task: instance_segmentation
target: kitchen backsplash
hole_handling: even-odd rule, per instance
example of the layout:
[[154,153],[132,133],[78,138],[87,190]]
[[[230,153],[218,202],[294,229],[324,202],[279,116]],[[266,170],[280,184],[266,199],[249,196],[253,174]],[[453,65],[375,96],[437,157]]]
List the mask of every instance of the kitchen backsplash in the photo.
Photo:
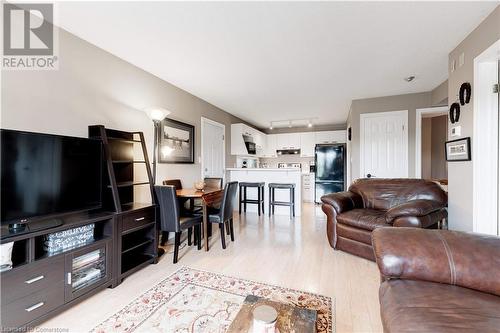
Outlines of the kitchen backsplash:
[[309,165],[314,162],[314,158],[312,157],[302,157],[291,155],[284,155],[286,156],[282,156],[274,158],[260,158],[260,165],[262,166],[266,164],[268,168],[277,168],[278,163],[301,163],[303,172],[304,170],[309,170]]

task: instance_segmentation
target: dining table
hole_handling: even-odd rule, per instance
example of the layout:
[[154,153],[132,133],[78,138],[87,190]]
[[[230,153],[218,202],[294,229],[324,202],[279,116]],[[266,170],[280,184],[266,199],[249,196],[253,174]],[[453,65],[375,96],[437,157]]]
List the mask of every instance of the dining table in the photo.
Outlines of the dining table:
[[222,201],[224,189],[220,188],[204,188],[203,190],[199,190],[194,188],[184,188],[176,190],[177,198],[197,199],[201,199],[203,216],[203,225],[204,245],[205,251],[209,250],[208,223],[209,223],[208,216],[208,209],[212,207],[215,208],[219,208]]

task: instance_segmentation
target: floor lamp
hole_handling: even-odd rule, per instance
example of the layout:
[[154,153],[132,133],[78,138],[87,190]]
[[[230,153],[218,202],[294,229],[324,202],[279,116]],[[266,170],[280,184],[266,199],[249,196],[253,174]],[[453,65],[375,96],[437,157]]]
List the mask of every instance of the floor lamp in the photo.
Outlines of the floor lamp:
[[145,110],[145,111],[153,122],[154,137],[153,156],[153,184],[156,185],[157,162],[158,150],[159,132],[161,131],[160,124],[165,117],[172,112],[166,110],[162,108],[149,108]]
[[[161,108],[150,108],[145,110],[145,111],[153,122],[154,139],[153,146],[153,185],[156,185],[157,163],[158,147],[159,135],[161,131],[161,121],[171,112]],[[158,257],[161,257],[165,252],[165,250],[161,248],[158,248]],[[154,198],[152,198],[154,203],[159,204],[156,195],[155,191],[153,191]],[[159,236],[159,229],[158,234]]]

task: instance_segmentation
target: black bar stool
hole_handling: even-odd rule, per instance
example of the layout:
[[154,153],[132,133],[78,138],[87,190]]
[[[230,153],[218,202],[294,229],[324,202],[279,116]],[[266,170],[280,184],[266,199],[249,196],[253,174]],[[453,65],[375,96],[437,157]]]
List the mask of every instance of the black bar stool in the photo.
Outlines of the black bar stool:
[[[269,216],[271,216],[271,212],[274,215],[275,206],[290,206],[290,217],[295,217],[295,184],[287,183],[269,183]],[[275,189],[288,189],[290,192],[290,201],[286,202],[280,201],[275,200]]]
[[[258,204],[258,215],[261,216],[261,210],[264,214],[264,194],[265,182],[239,182],[239,214],[241,214],[242,203],[244,207],[244,212],[246,212],[246,204]],[[257,188],[258,196],[257,194],[257,199],[247,199],[247,187]]]

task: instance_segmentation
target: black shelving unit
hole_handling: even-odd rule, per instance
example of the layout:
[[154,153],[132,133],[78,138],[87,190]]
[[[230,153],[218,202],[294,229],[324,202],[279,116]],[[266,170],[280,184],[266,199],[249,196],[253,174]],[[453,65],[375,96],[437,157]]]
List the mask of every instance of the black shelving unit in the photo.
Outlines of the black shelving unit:
[[[118,213],[118,222],[115,248],[114,277],[115,285],[121,284],[122,279],[149,264],[157,262],[157,242],[156,210],[154,203],[154,186],[143,132],[131,132],[109,129],[101,125],[89,126],[89,137],[102,139],[103,145],[105,168],[108,174],[103,181],[103,199],[105,207],[112,209]],[[138,203],[134,195],[134,189],[141,186],[148,187],[151,194],[151,203]],[[144,169],[145,174],[141,178],[136,175],[138,168]]]

